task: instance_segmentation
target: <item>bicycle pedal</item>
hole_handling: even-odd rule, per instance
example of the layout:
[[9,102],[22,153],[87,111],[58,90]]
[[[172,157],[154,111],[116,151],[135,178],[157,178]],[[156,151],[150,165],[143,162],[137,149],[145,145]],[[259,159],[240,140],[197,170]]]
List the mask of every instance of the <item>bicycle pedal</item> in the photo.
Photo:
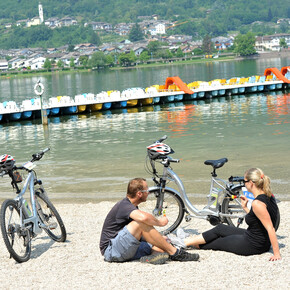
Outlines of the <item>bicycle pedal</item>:
[[57,228],[57,223],[52,223],[48,225],[48,227],[51,231],[52,230]]

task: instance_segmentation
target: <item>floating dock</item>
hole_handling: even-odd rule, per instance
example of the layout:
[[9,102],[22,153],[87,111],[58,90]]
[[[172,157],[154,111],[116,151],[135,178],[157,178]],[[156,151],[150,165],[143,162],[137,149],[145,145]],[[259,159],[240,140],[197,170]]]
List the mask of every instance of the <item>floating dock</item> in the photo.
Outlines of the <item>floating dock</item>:
[[[162,103],[219,97],[227,95],[243,94],[261,92],[266,92],[290,88],[290,66],[286,66],[279,70],[276,68],[267,68],[264,72],[264,76],[238,77],[234,77],[230,79],[218,79],[208,82],[196,81],[186,84],[177,76],[167,78],[164,85],[153,85],[145,89],[141,88],[130,88],[123,91],[113,91],[101,92],[97,94],[89,93],[76,95],[73,99],[69,96],[60,96],[49,98],[48,102],[43,104],[42,109],[45,110],[48,117],[63,115],[82,114],[91,112],[132,107],[137,107]],[[0,104],[0,122],[5,123],[15,121],[41,118],[41,105],[40,98],[34,98],[36,99],[24,100],[20,105],[13,101],[7,101]]]

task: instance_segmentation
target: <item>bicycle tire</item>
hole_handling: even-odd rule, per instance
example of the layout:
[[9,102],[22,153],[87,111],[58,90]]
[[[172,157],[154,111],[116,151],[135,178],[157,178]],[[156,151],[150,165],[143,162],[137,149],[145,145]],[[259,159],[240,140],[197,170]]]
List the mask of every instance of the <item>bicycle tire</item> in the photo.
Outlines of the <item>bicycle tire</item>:
[[24,227],[25,228],[20,228],[20,211],[17,202],[14,200],[5,200],[2,205],[0,214],[1,224],[1,230],[3,239],[7,249],[13,259],[19,263],[25,262],[30,259],[31,251],[31,244],[30,233],[28,229]]
[[222,201],[221,212],[224,214],[229,214],[234,216],[240,216],[238,217],[234,218],[235,217],[226,217],[224,218],[224,222],[231,226],[235,226],[236,227],[240,226],[239,222],[239,217],[243,220],[241,221],[244,221],[244,217],[246,213],[243,209],[241,205],[237,203],[236,199],[232,199],[228,197],[227,197]]
[[185,213],[184,208],[185,208],[184,203],[179,195],[167,189],[165,189],[163,202],[162,209],[158,211],[154,211],[157,206],[157,197],[161,191],[158,189],[149,190],[149,194],[146,202],[141,204],[138,206],[140,210],[148,212],[152,214],[157,218],[161,217],[165,209],[165,213],[169,221],[165,227],[154,227],[163,235],[169,234],[174,231],[181,223]]
[[44,228],[44,230],[50,238],[58,242],[65,242],[66,240],[66,230],[63,222],[58,212],[52,203],[45,194],[41,191],[37,191],[35,192],[37,212],[40,219],[45,225],[49,225],[50,229]]
[[[235,202],[229,198],[225,198],[222,204],[222,213],[227,214],[236,214],[242,210],[243,210],[241,206],[236,205],[236,207],[233,203]],[[225,221],[226,223],[231,226],[237,226],[238,224],[238,218],[236,218],[236,222],[234,222],[232,218],[229,217],[228,219],[226,216]],[[278,228],[280,223],[280,212],[278,207],[277,218],[276,223],[274,227],[275,229],[276,232]],[[245,215],[245,212],[242,214],[240,215]]]

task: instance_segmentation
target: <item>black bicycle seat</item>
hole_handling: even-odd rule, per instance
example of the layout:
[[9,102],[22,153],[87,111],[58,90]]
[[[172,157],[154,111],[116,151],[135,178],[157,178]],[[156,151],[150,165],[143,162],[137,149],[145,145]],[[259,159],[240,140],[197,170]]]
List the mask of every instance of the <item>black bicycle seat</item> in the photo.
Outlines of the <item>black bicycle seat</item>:
[[214,160],[207,160],[203,163],[206,165],[210,165],[215,169],[222,167],[227,161],[228,163],[228,159],[226,158],[220,158],[222,159]]

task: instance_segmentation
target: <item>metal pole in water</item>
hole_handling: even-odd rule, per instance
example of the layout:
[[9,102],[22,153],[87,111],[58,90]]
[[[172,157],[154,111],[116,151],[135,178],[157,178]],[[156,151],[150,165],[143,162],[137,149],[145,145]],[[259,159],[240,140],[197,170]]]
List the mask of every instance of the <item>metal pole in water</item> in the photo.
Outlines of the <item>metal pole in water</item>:
[[40,98],[41,110],[41,114],[42,124],[44,125],[48,125],[47,110],[45,109],[43,109],[42,96],[44,92],[44,87],[40,80],[35,84],[34,89],[35,94],[39,96]]

